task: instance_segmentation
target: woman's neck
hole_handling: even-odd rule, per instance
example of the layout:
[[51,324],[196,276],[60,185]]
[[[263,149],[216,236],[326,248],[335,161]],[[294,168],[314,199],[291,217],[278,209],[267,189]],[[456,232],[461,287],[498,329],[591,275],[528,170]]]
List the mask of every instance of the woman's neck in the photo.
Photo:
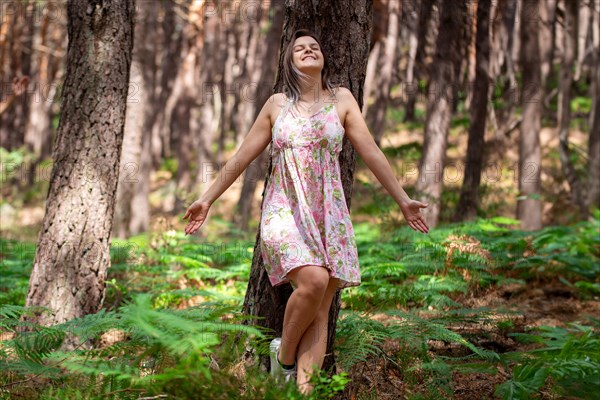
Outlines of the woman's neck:
[[317,75],[309,75],[305,82],[300,83],[300,101],[308,103],[320,102],[323,94],[322,86],[322,82],[320,73]]

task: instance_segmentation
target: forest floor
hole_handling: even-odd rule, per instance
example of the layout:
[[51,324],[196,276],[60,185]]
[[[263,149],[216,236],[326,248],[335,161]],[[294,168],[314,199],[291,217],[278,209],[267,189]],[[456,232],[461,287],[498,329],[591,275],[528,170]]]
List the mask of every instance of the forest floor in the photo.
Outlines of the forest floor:
[[[533,349],[535,345],[519,342],[509,335],[516,332],[524,332],[529,328],[544,326],[566,327],[569,322],[583,321],[588,317],[598,317],[600,313],[600,300],[578,300],[576,293],[559,282],[540,282],[523,285],[514,284],[499,288],[495,286],[476,294],[470,293],[466,296],[460,296],[455,298],[465,309],[485,307],[496,310],[498,316],[504,318],[513,312],[511,329],[503,329],[497,325],[480,325],[475,328],[451,327],[454,331],[468,338],[474,345],[500,353],[525,351]],[[366,362],[358,363],[348,372],[352,380],[343,392],[334,398],[338,400],[375,399],[403,399],[418,393],[427,394],[427,398],[435,398],[435,389],[430,382],[407,382],[402,371],[382,358],[373,358]],[[494,393],[495,387],[511,378],[511,372],[500,368],[492,373],[471,372],[467,373],[453,372],[449,378],[453,400],[468,400],[497,399]],[[450,344],[439,341],[432,341],[429,348],[433,356],[459,356],[469,351],[455,343]],[[397,341],[387,340],[385,350],[391,352],[400,351]],[[557,397],[550,392],[542,390],[540,399],[570,399],[567,397]],[[440,391],[438,399],[445,399],[447,395]],[[389,314],[381,317],[389,322]]]

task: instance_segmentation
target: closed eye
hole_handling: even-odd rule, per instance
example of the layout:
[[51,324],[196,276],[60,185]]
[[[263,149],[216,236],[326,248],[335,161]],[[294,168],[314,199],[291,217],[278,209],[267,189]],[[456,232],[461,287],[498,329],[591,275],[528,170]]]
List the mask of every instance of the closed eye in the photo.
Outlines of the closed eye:
[[[320,50],[318,45],[316,44],[310,46],[311,48],[312,49],[318,51]],[[303,45],[298,45],[295,49],[296,51],[303,50],[305,46]]]

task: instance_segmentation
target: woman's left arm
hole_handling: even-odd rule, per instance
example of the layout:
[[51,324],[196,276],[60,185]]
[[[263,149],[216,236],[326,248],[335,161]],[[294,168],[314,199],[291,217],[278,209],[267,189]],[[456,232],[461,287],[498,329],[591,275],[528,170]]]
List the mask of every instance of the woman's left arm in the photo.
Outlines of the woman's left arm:
[[399,205],[409,225],[414,229],[422,232],[427,233],[429,229],[424,218],[420,212],[420,208],[426,208],[428,204],[411,199],[403,189],[394,175],[393,171],[386,157],[374,140],[365,122],[357,102],[351,92],[346,88],[340,87],[338,96],[337,97],[340,103],[338,109],[345,110],[344,128],[346,135],[351,142],[354,148],[379,181]]

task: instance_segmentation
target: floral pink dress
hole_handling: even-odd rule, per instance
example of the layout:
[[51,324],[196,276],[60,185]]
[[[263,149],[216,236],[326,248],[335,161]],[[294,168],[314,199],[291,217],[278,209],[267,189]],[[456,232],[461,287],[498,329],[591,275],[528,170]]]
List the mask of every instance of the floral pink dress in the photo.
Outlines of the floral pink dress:
[[342,142],[345,132],[334,103],[329,103],[308,118],[296,114],[289,101],[282,109],[273,126],[271,147],[272,165],[272,174],[265,189],[260,226],[260,248],[267,273],[273,287],[288,282],[287,274],[292,269],[306,265],[325,266],[329,271],[329,275],[340,279],[339,289],[361,284],[357,247],[341,181],[338,157],[342,147]]

